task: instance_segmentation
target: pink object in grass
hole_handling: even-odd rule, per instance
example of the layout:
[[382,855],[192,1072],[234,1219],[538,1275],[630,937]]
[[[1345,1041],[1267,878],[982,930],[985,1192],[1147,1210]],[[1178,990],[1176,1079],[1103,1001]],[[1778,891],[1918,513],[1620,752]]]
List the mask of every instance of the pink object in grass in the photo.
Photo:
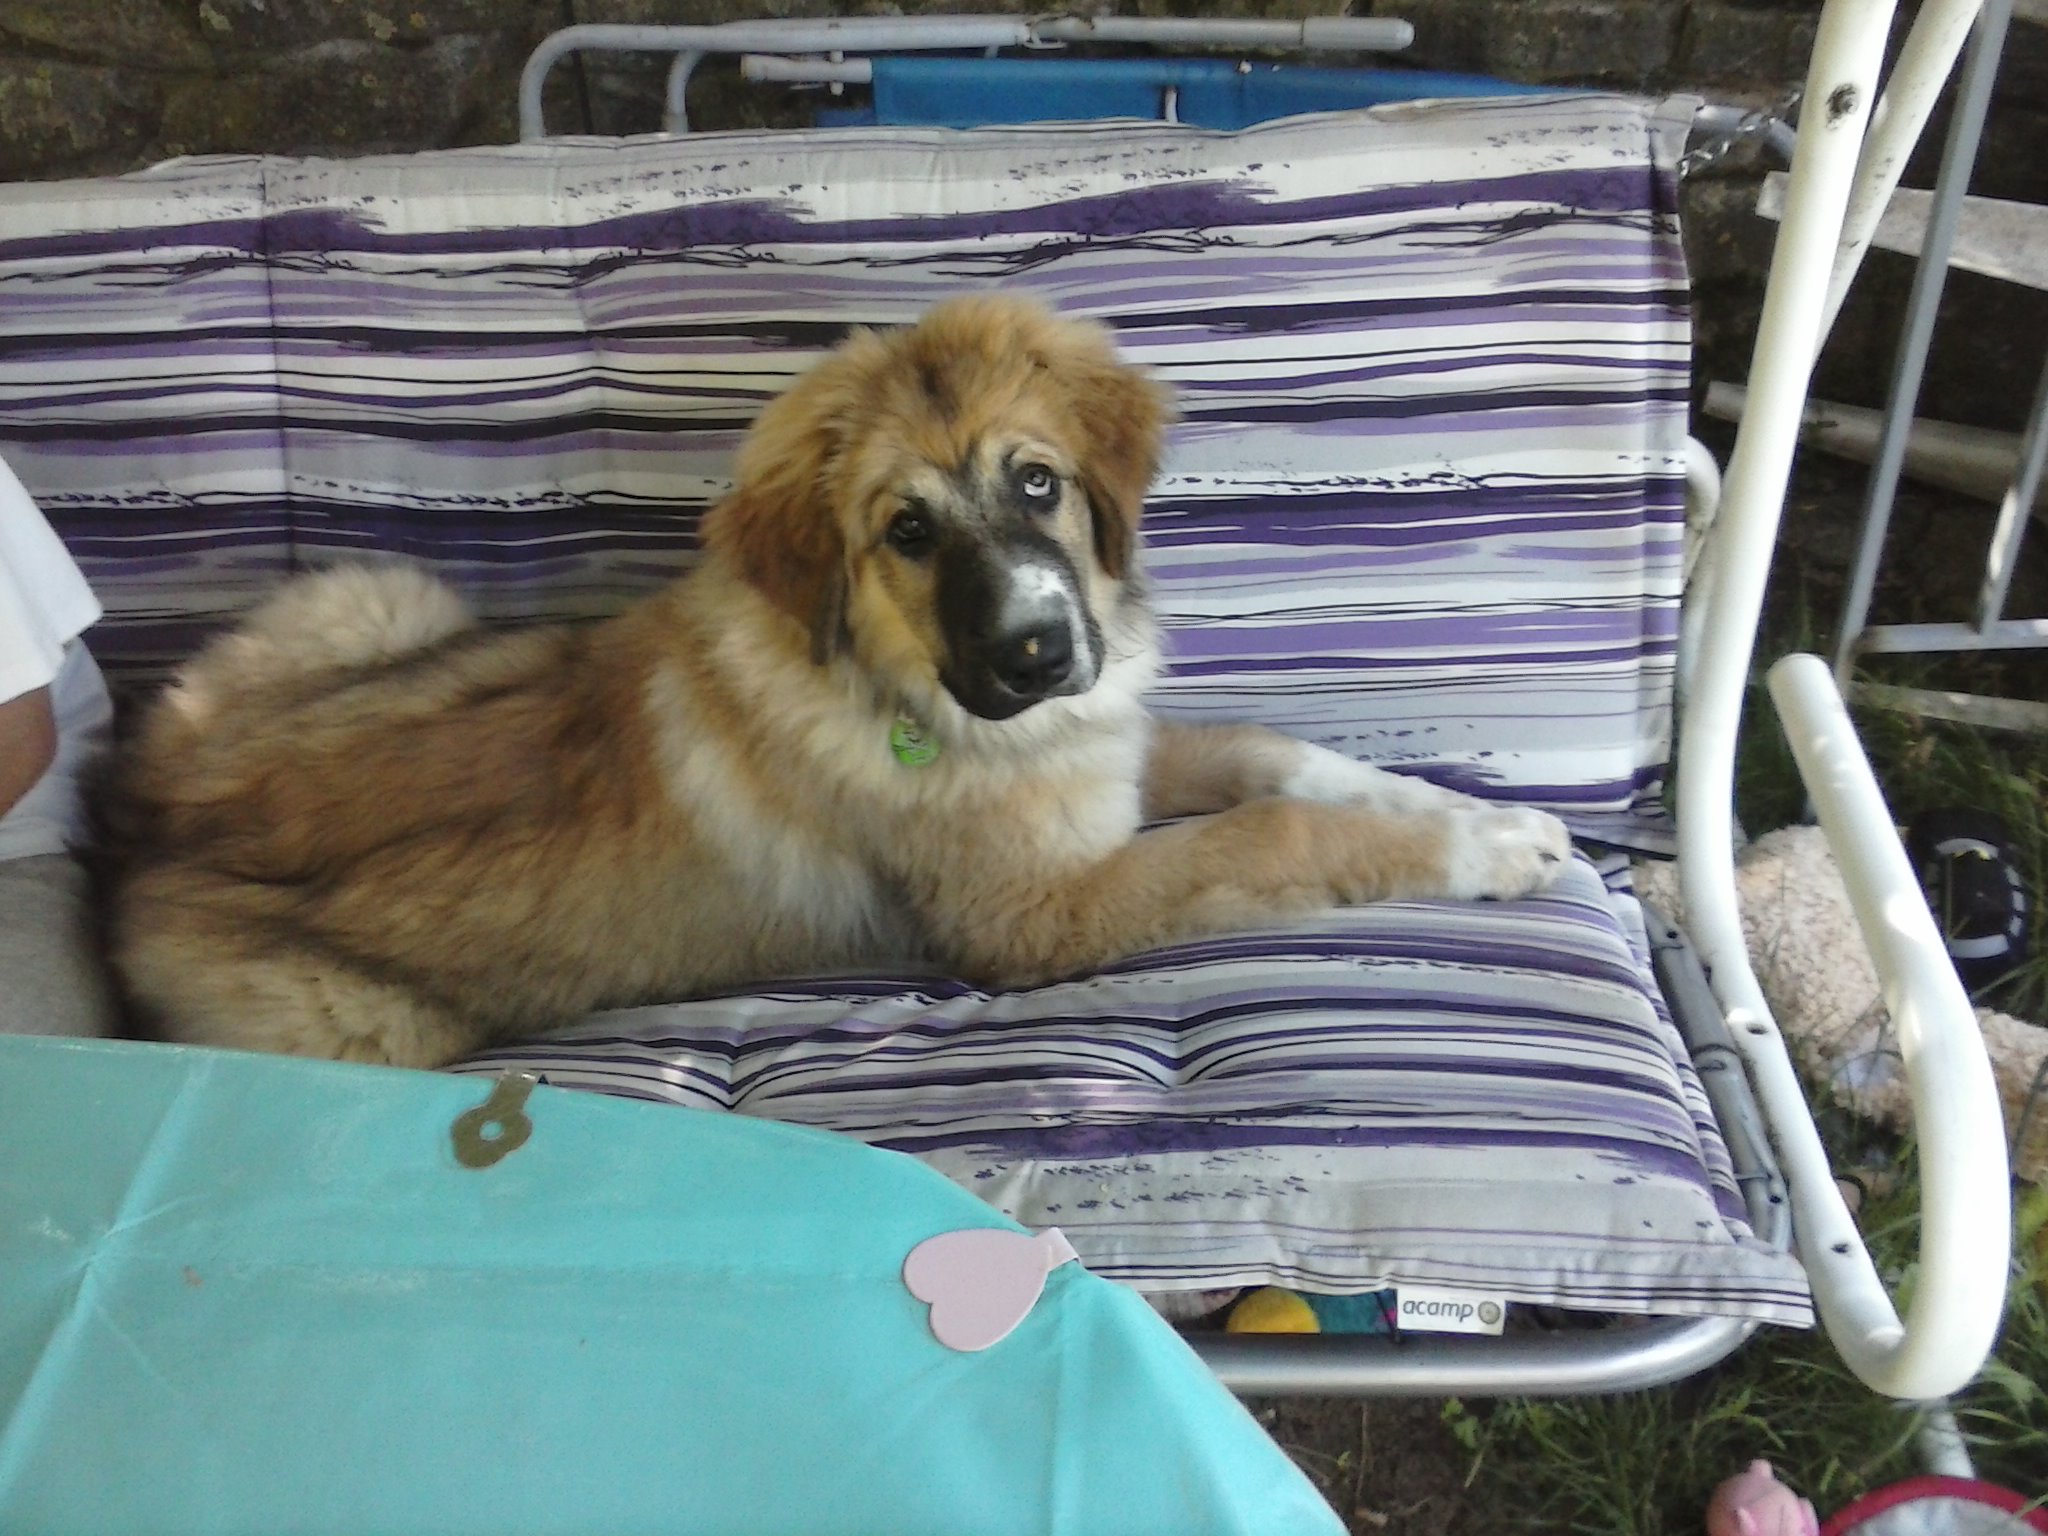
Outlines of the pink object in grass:
[[1002,1340],[1024,1320],[1038,1299],[1052,1269],[1079,1257],[1057,1227],[1033,1235],[996,1228],[971,1228],[943,1233],[918,1243],[906,1258],[902,1278],[913,1296],[930,1305],[930,1326],[939,1343],[963,1353],[985,1349]]
[[1819,1523],[1813,1505],[1778,1481],[1768,1461],[1758,1459],[1743,1472],[1720,1483],[1710,1498],[1705,1521],[1707,1536],[1819,1536]]

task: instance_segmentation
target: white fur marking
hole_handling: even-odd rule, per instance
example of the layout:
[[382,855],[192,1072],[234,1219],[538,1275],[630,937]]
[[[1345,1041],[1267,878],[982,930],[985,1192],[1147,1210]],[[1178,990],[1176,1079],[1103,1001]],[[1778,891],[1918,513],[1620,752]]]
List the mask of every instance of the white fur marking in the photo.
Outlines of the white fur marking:
[[1396,814],[1476,808],[1478,802],[1419,778],[1399,775],[1356,761],[1331,750],[1309,744],[1300,744],[1300,757],[1281,783],[1282,795],[1327,804],[1346,804]]
[[1066,576],[1056,566],[1030,559],[1010,568],[1006,590],[998,612],[997,627],[1005,635],[1056,620],[1066,624],[1074,660],[1072,679],[1084,687],[1095,682],[1099,661],[1089,645],[1087,626],[1081,622],[1079,599]]
[[1057,568],[1038,561],[1028,561],[1009,568],[1006,588],[998,613],[998,629],[1007,634],[1058,615],[1072,622],[1074,597],[1067,582]]
[[1526,807],[1486,807],[1452,812],[1446,819],[1446,893],[1455,898],[1519,898],[1548,886],[1561,874],[1571,856],[1569,833],[1555,816]]

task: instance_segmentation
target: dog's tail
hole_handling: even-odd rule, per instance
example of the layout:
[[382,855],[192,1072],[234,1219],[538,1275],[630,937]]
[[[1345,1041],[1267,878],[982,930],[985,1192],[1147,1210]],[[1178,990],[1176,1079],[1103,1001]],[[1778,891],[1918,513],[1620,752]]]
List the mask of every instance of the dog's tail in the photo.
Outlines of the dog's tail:
[[192,797],[196,783],[193,765],[204,758],[206,745],[232,717],[285,704],[306,684],[317,690],[330,679],[425,649],[476,625],[474,617],[453,589],[416,568],[401,566],[347,566],[300,578],[286,585],[232,630],[208,644],[143,712],[132,748],[118,752],[93,785],[98,837],[106,859],[115,866],[160,833],[172,807]]
[[202,686],[214,681],[239,688],[258,687],[313,674],[370,665],[423,649],[475,624],[473,615],[451,587],[413,566],[340,566],[293,581],[251,613],[237,629],[208,647],[184,672],[180,686]]

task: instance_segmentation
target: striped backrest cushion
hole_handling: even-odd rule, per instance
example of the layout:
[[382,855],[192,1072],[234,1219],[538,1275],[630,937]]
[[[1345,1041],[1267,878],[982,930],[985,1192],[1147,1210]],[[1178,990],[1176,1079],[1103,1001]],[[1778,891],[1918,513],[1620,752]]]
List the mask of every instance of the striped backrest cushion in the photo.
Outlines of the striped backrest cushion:
[[687,565],[697,513],[726,486],[733,449],[758,407],[853,325],[906,322],[940,295],[1000,284],[1110,323],[1127,353],[1177,386],[1183,414],[1148,514],[1149,563],[1175,654],[1159,703],[1185,715],[1259,719],[1350,752],[1576,815],[1583,830],[1626,833],[1654,803],[1665,753],[1680,544],[1688,334],[1673,171],[1691,103],[1577,97],[1424,104],[1285,120],[1233,134],[1127,122],[992,130],[861,129],[487,149],[363,161],[200,160],[121,180],[0,188],[0,447],[48,506],[111,610],[97,647],[115,668],[157,669],[288,570],[345,556],[402,555],[437,565],[494,618],[600,614]]

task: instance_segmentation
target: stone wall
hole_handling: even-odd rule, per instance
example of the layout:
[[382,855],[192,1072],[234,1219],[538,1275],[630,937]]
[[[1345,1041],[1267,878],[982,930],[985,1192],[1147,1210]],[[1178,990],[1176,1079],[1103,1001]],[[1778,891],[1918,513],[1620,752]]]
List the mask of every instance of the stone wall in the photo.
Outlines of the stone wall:
[[[546,32],[572,22],[712,22],[737,16],[1042,9],[1030,0],[914,0],[892,5],[814,0],[204,0],[0,0],[0,180],[108,174],[179,154],[233,151],[352,154],[503,141],[516,137],[516,82],[523,57]],[[1540,82],[1658,91],[1680,89],[1751,104],[1774,100],[1801,75],[1811,45],[1818,0],[1351,0],[1121,0],[1124,13],[1215,15],[1389,14],[1413,20],[1418,35],[1408,62]],[[1760,165],[1743,153],[1689,182],[1685,205],[1697,293],[1702,378],[1743,376],[1773,229],[1751,213]],[[2048,300],[1959,274],[1923,406],[1930,414],[2011,427],[2025,406],[2048,327]],[[2048,201],[2048,32],[2017,22],[1975,187],[1985,194]],[[1872,403],[1881,393],[1910,267],[1903,258],[1875,253],[1823,365],[1821,393]],[[658,126],[659,67],[565,64],[550,81],[549,124],[561,131],[634,132]],[[707,66],[691,89],[693,121],[705,129],[797,120],[802,104],[792,93],[743,85],[728,67]],[[1927,181],[1933,141],[1908,180]]]

